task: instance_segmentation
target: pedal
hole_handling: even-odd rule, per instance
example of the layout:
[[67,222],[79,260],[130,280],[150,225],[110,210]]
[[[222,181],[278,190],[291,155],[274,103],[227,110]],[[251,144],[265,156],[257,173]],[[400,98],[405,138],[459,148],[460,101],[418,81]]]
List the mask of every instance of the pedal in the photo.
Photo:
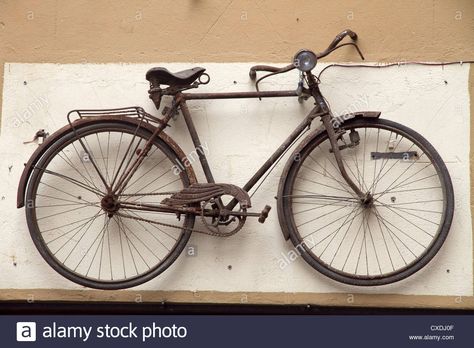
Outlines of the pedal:
[[263,224],[268,216],[270,209],[271,211],[271,206],[267,205],[266,205],[262,211],[258,219],[258,222]]

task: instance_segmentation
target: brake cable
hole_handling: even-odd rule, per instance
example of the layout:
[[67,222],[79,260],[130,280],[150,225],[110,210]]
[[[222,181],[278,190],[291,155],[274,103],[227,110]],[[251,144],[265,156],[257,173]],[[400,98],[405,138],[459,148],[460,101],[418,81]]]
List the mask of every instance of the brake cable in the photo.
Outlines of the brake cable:
[[375,65],[365,64],[352,64],[336,63],[330,64],[325,67],[320,71],[318,75],[318,79],[320,79],[322,74],[328,69],[333,67],[356,68],[354,67],[367,68],[386,68],[396,66],[412,65],[435,66],[441,66],[459,64],[461,65],[465,63],[472,64],[474,63],[474,60],[469,60],[465,61],[460,61],[438,62],[440,63],[432,62],[410,61],[402,62],[398,62],[382,64]]
[[[285,73],[292,70],[296,68],[297,67],[293,64],[287,65],[289,66],[284,67],[277,71],[269,73],[270,74],[265,75],[258,79],[255,83],[255,85],[257,92],[260,92],[259,85],[260,82],[265,79],[269,77],[274,76],[278,74]],[[347,43],[339,44],[328,51],[324,53],[323,57],[328,55],[334,51],[342,47],[346,46],[351,45],[355,47],[362,60],[364,60],[365,59],[357,44],[353,43],[354,42],[351,42]],[[261,100],[260,96],[258,100]],[[318,79],[319,81],[319,76]]]
[[[291,64],[285,67],[280,70],[273,72],[263,76],[260,78],[255,82],[255,85],[257,92],[260,92],[258,84],[264,79],[268,77],[283,73],[285,73],[292,70],[296,68],[297,67],[293,64]],[[261,100],[260,96],[259,99]]]

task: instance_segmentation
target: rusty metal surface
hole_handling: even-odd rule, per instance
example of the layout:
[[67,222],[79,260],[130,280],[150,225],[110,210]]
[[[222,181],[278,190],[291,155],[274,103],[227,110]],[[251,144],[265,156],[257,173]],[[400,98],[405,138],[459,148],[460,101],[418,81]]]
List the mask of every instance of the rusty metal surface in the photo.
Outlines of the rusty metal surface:
[[[153,130],[152,134],[146,143],[136,159],[134,160],[132,165],[122,174],[118,181],[112,189],[113,189],[112,193],[118,195],[122,193],[125,188],[127,184],[146,157],[152,146],[154,140],[156,136],[159,136],[167,125],[175,111],[176,106],[173,106],[166,114],[161,123]],[[137,127],[141,126],[139,124]]]
[[[137,126],[147,128],[152,134],[144,148],[131,166],[123,173],[112,193],[112,188],[108,188],[108,194],[116,195],[121,193],[149,151],[153,139],[157,136],[162,138],[181,156],[183,152],[163,131],[178,108],[182,111],[195,147],[201,144],[186,103],[187,100],[214,99],[299,97],[303,92],[307,96],[313,96],[317,106],[290,135],[283,143],[244,186],[243,190],[248,192],[274,164],[313,120],[316,114],[326,120],[326,128],[332,116],[326,103],[319,90],[318,81],[310,72],[305,73],[308,88],[304,90],[260,91],[220,93],[182,93],[188,89],[196,88],[201,84],[207,84],[210,80],[203,81],[199,79],[206,69],[200,68],[195,68],[176,73],[172,73],[164,68],[152,68],[146,76],[150,83],[149,97],[154,101],[156,108],[160,107],[162,95],[170,95],[174,97],[172,107],[166,110],[164,118],[160,119],[147,113],[142,109],[137,107],[105,110],[75,110],[80,119],[70,123],[49,137],[35,152],[26,165],[20,181],[17,198],[17,207],[24,206],[24,199],[27,182],[35,163],[44,152],[55,140],[73,130],[95,120],[130,122]],[[264,71],[270,73],[258,80],[294,69],[296,67],[294,63],[281,68],[263,65],[254,66],[250,70],[250,77],[255,79],[257,71]],[[338,43],[346,36],[356,39],[356,34],[349,30],[339,33],[327,49],[317,56],[321,57],[338,48]],[[199,158],[208,182],[213,184],[214,180],[209,164],[205,155],[199,152]],[[342,172],[345,172],[340,160],[340,156],[336,148],[334,155]],[[360,197],[362,195],[348,177],[344,177]],[[228,204],[227,209],[233,209],[240,200],[235,199]],[[194,182],[197,181],[190,165],[186,169]],[[331,141],[336,143],[335,132],[329,132]],[[160,83],[165,82],[169,87],[162,89]]]
[[182,93],[183,98],[186,100],[212,99],[231,99],[254,98],[265,98],[288,97],[296,97],[298,96],[295,90],[286,90],[284,91],[273,91],[237,92],[205,93]]
[[170,206],[178,207],[209,200],[223,195],[229,195],[236,198],[243,208],[251,208],[251,201],[248,193],[238,186],[230,184],[210,183],[196,183],[172,195],[168,198],[166,198],[160,203]]
[[[293,155],[289,158],[296,158],[296,154],[301,153],[303,149],[317,137],[326,131],[324,125],[322,125],[315,129],[308,134],[296,147],[293,151]],[[364,111],[362,112],[358,112],[346,114],[342,117],[338,118],[334,118],[335,122],[340,126],[349,121],[357,117],[378,118],[382,113],[378,111]],[[279,190],[277,196],[280,197],[284,194],[282,192],[284,185],[284,183],[288,175],[292,165],[292,161],[288,161],[283,169],[282,173],[280,177],[279,186]],[[280,204],[277,204],[277,214],[280,224],[284,238],[287,240],[290,238],[287,226],[281,220],[283,215],[281,210],[282,208]]]
[[155,67],[147,71],[146,75],[146,79],[154,85],[158,85],[162,84],[170,86],[186,86],[191,84],[203,74],[206,69],[205,68],[197,67],[189,69],[174,73],[172,73],[167,69],[163,67]]
[[[89,187],[76,180],[70,182],[97,195],[99,212],[110,219],[104,222],[103,232],[112,218],[118,219],[118,228],[124,229],[123,219],[181,230],[181,236],[174,241],[181,244],[181,249],[168,249],[171,261],[164,267],[169,267],[183,249],[192,232],[203,233],[213,236],[224,237],[232,236],[242,229],[248,217],[258,218],[259,223],[264,223],[272,209],[268,204],[259,212],[246,211],[252,207],[251,198],[290,148],[299,143],[283,169],[277,195],[278,218],[285,239],[291,238],[295,246],[304,244],[304,237],[300,235],[294,219],[292,204],[295,198],[307,197],[314,199],[322,196],[333,201],[338,197],[321,195],[313,192],[304,195],[292,193],[300,166],[319,142],[329,140],[327,152],[336,162],[332,165],[342,177],[341,181],[335,179],[351,197],[341,197],[349,203],[341,207],[354,206],[351,213],[346,216],[344,224],[357,208],[360,215],[376,208],[376,193],[350,177],[346,169],[350,170],[343,158],[341,151],[348,148],[353,149],[361,143],[360,133],[347,130],[363,122],[370,124],[384,124],[377,120],[361,120],[361,118],[379,118],[380,112],[371,111],[359,112],[334,117],[327,102],[319,89],[320,79],[311,73],[319,59],[346,45],[354,45],[363,59],[362,54],[355,43],[339,44],[346,35],[356,40],[358,35],[348,29],[338,35],[325,51],[317,54],[308,50],[299,51],[291,64],[280,68],[266,65],[258,65],[251,68],[248,76],[255,81],[256,91],[242,92],[194,93],[184,92],[211,81],[204,68],[195,68],[173,73],[164,68],[153,68],[146,74],[150,83],[149,96],[159,110],[163,96],[172,96],[171,106],[161,109],[163,117],[159,118],[149,114],[139,107],[99,110],[74,110],[68,114],[69,125],[50,136],[35,152],[24,169],[18,190],[17,207],[25,205],[25,190],[32,175],[35,180],[26,194],[29,199],[35,200],[37,187],[43,172],[53,173],[35,165],[51,160],[42,156],[59,138],[61,146],[72,139],[80,143],[100,179],[99,186]],[[192,100],[250,98],[276,98],[280,97],[297,97],[300,102],[311,98],[315,105],[309,113],[253,175],[243,187],[225,183],[215,183],[210,164],[203,150],[196,152],[207,182],[198,184],[191,164],[187,165],[171,183],[181,180],[181,186],[160,190],[170,184],[161,186],[157,189],[142,192],[150,183],[138,190],[125,191],[132,179],[142,165],[158,138],[164,141],[158,145],[164,149],[172,163],[182,163],[187,157],[179,147],[163,132],[173,117],[182,114],[195,149],[203,148],[187,103]],[[82,138],[88,130],[76,132],[83,127],[97,124],[89,130],[96,134],[122,128],[117,124],[113,126],[107,122],[127,124],[128,133],[143,139],[145,144],[140,149],[138,143],[128,157],[132,139],[112,181],[107,181],[101,173],[94,157],[84,144]],[[344,273],[326,266],[311,256],[310,251],[302,257],[314,268],[333,279],[353,285],[379,285],[399,280],[406,276],[402,267],[384,283],[367,272],[367,280],[357,272],[349,276]],[[299,69],[299,79],[294,90],[259,91],[258,83],[264,79],[293,70]],[[387,152],[371,151],[372,159],[400,159],[407,156],[418,159],[418,152]],[[80,280],[51,263],[59,272],[79,284],[92,284],[99,288],[120,288],[121,285],[100,284],[87,278],[88,273]],[[27,209],[28,226],[41,232],[34,224],[38,219]],[[315,119],[319,119],[323,125],[299,141],[309,130]],[[147,280],[143,275],[140,280],[133,278],[129,283],[135,285]],[[200,218],[202,226],[194,229],[195,218]],[[257,72],[267,73],[257,79]],[[70,120],[75,113],[80,119]],[[151,197],[149,201],[142,201],[142,197]],[[387,276],[380,271],[380,279]],[[185,226],[180,222],[184,215]],[[449,229],[450,222],[442,227]],[[172,220],[165,220],[163,213]],[[64,178],[59,172],[53,174]]]
[[[229,237],[241,230],[248,217],[255,217],[263,224],[269,215],[271,208],[268,204],[259,212],[246,211],[252,207],[251,198],[290,148],[299,143],[283,169],[277,195],[278,217],[285,240],[290,237],[295,246],[306,246],[294,218],[295,212],[292,208],[296,198],[327,199],[331,202],[338,199],[346,203],[332,212],[348,207],[353,207],[338,230],[330,234],[337,233],[355,211],[360,210],[351,220],[348,230],[356,216],[376,209],[377,195],[353,174],[359,185],[349,176],[346,168],[350,170],[341,153],[343,149],[354,149],[362,143],[359,133],[351,128],[363,125],[384,129],[396,132],[403,127],[392,122],[375,120],[381,113],[373,111],[358,112],[334,117],[326,100],[319,89],[320,79],[312,73],[318,59],[345,45],[354,45],[363,60],[362,54],[355,42],[339,44],[344,37],[349,36],[355,41],[358,35],[346,29],[336,37],[325,51],[317,54],[308,50],[299,51],[291,64],[280,68],[266,65],[258,65],[251,68],[248,76],[255,81],[257,92],[189,93],[184,91],[209,83],[209,77],[201,67],[173,73],[164,68],[153,68],[146,74],[150,84],[149,95],[158,110],[164,95],[172,97],[171,106],[162,109],[162,119],[151,115],[138,107],[101,110],[74,110],[68,114],[69,124],[53,134],[36,150],[23,171],[18,191],[17,207],[25,205],[25,191],[30,177],[34,177],[26,195],[35,204],[37,190],[43,172],[65,178],[62,174],[48,170],[47,166],[63,145],[75,140],[80,143],[101,181],[90,187],[73,178],[68,181],[95,194],[99,201],[98,205],[89,202],[86,206],[97,206],[100,213],[106,217],[102,231],[108,230],[108,224],[112,218],[118,219],[119,239],[121,227],[127,239],[122,218],[180,230],[180,237],[175,240],[180,249],[167,247],[169,259],[156,257],[164,268],[157,270],[156,276],[169,266],[182,251],[192,231],[220,237]],[[161,148],[172,163],[183,163],[188,156],[163,132],[173,117],[181,112],[196,150],[203,147],[186,102],[203,99],[265,98],[297,97],[300,102],[312,98],[315,106],[242,188],[231,184],[215,182],[206,154],[202,151],[196,151],[207,182],[198,184],[191,164],[185,166],[171,182],[156,189],[142,192],[150,183],[137,190],[124,191],[136,182],[129,183],[132,177],[144,177],[152,169],[141,175],[136,174],[146,158],[150,158],[153,144]],[[335,159],[336,165],[330,161],[342,179],[336,180],[346,192],[340,197],[295,189],[294,185],[299,170],[316,146],[321,150],[322,154]],[[107,181],[101,173],[90,148],[83,144],[85,136],[124,129],[133,136],[112,180]],[[370,274],[367,264],[367,277],[356,271],[348,276],[343,265],[341,271],[313,255],[309,249],[302,256],[311,266],[332,279],[354,285],[381,285],[400,280],[417,271],[429,261],[423,253],[417,266],[402,267],[392,272],[383,274],[379,263],[380,276]],[[293,70],[300,70],[295,90],[258,91],[258,81]],[[437,245],[427,247],[431,259],[443,243],[450,226],[454,207],[451,181],[443,162],[439,167],[443,177],[442,183],[448,200],[445,211],[450,214],[442,227],[443,236],[437,238]],[[84,276],[69,272],[69,268],[58,265],[55,257],[43,257],[65,277],[83,285],[109,289],[125,287],[122,283],[112,284],[113,279],[101,283],[99,267],[99,281],[88,277],[89,269]],[[418,151],[378,152],[378,133],[377,148],[371,152],[372,159],[387,159],[418,158]],[[26,209],[29,228],[39,235],[43,232],[35,225],[38,220],[33,210]],[[134,286],[150,279],[149,272],[137,277],[131,277],[126,286]],[[309,130],[315,119],[319,119],[323,125],[299,141]],[[45,247],[40,238],[35,238],[32,231],[33,239],[41,253]],[[200,219],[204,228],[194,229],[195,217]],[[129,154],[129,150],[137,134],[141,139]],[[328,149],[320,149],[319,143],[329,139]],[[46,152],[56,141],[60,143],[50,152]],[[257,71],[268,73],[257,80]],[[167,186],[181,179],[181,185]],[[156,213],[139,216],[137,212]],[[142,197],[151,197],[150,201],[141,201]],[[74,113],[80,119],[70,120]],[[96,126],[76,131],[92,124]],[[46,167],[39,169],[38,161]],[[437,158],[436,150],[430,158]],[[292,194],[299,190],[306,194]],[[332,186],[314,182],[328,188]],[[142,139],[146,143],[139,148]],[[163,212],[171,221],[163,218]],[[162,162],[158,160],[153,169]],[[314,231],[327,227],[332,222]],[[143,245],[153,253],[142,240]],[[125,264],[122,251],[125,278]],[[184,214],[184,224],[180,222]]]
[[[38,146],[25,165],[19,183],[17,194],[17,208],[22,208],[25,204],[25,196],[27,184],[34,167],[37,162],[49,147],[56,142],[59,138],[63,137],[72,132],[73,127],[69,123],[46,138],[43,144]],[[74,125],[77,129],[87,126],[97,121],[116,122],[137,126],[139,122],[136,118],[120,116],[97,116],[84,118],[73,121]],[[169,145],[179,158],[184,158],[186,155],[177,143],[166,133],[163,131],[158,135],[165,143]],[[197,179],[192,167],[188,165],[185,169],[191,183],[196,183]],[[140,125],[152,133],[155,131],[156,127],[154,125],[145,122]]]
[[[198,185],[192,166],[185,167],[191,181],[191,186],[166,198],[158,205],[142,205],[135,209],[175,212],[179,214],[184,212],[209,216],[216,213],[205,212],[203,207],[197,207],[197,203],[212,201],[213,206],[220,206],[219,214],[229,214],[238,204],[241,210],[251,207],[250,198],[247,192],[254,187],[267,172],[271,171],[284,154],[305,131],[316,117],[321,117],[334,150],[336,161],[343,176],[355,193],[363,200],[364,195],[352,181],[345,171],[337,145],[338,134],[331,123],[333,117],[326,102],[319,89],[319,80],[309,71],[303,72],[298,88],[294,90],[272,91],[258,91],[258,82],[265,78],[298,68],[294,62],[281,68],[264,65],[258,65],[251,68],[249,74],[254,81],[259,70],[269,73],[256,81],[257,91],[214,93],[186,93],[185,90],[194,89],[209,82],[209,76],[204,73],[205,68],[193,68],[176,73],[172,73],[161,67],[150,69],[145,76],[150,83],[149,95],[156,107],[160,108],[162,96],[169,95],[174,98],[171,107],[165,109],[163,118],[158,118],[147,113],[141,108],[137,107],[103,110],[75,110],[68,114],[69,126],[64,127],[48,138],[43,145],[38,148],[28,162],[22,175],[18,191],[17,207],[23,206],[27,181],[36,162],[54,141],[68,133],[98,120],[131,123],[138,128],[145,127],[151,134],[143,149],[111,187],[106,187],[107,194],[103,199],[102,206],[112,214],[116,214],[120,208],[120,204],[117,200],[147,155],[155,138],[160,136],[178,155],[180,159],[185,157],[183,151],[163,131],[179,109],[182,113],[194,145],[197,149],[201,143],[186,102],[190,100],[211,99],[301,97],[314,97],[316,106],[242,188],[229,184],[215,184],[210,166],[204,153],[198,152],[199,159],[208,183]],[[356,39],[357,35],[349,30],[345,30],[336,37],[326,50],[316,55],[322,57],[343,46],[338,44],[346,36]],[[267,205],[261,213],[233,212],[234,216],[259,216],[263,223],[271,208]],[[226,194],[234,198],[224,208],[220,197]],[[71,121],[70,117],[74,112],[79,116],[79,120]],[[307,88],[303,88],[303,76],[307,84]],[[169,87],[162,88],[163,83]],[[205,75],[207,80],[200,79]]]

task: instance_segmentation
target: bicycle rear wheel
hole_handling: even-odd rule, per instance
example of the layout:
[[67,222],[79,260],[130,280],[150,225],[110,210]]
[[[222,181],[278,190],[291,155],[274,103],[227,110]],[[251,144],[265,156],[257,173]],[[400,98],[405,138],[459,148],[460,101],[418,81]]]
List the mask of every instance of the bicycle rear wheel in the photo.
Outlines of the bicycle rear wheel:
[[364,193],[369,193],[374,199],[362,203],[344,180],[337,167],[326,132],[320,133],[301,149],[297,149],[284,171],[287,175],[280,185],[278,201],[280,223],[304,259],[314,268],[332,279],[348,284],[364,286],[381,285],[399,281],[418,271],[432,259],[446,239],[452,220],[454,208],[454,196],[451,180],[445,164],[431,144],[418,133],[402,125],[383,119],[360,118],[347,121],[341,127],[345,132],[338,142],[341,147],[341,155],[348,174]]
[[[78,129],[62,137],[49,148],[37,163],[30,179],[26,196],[27,202],[26,213],[29,230],[36,247],[49,265],[66,278],[84,286],[101,289],[117,289],[136,286],[151,279],[164,271],[176,260],[188,241],[194,224],[194,216],[185,214],[179,222],[175,214],[154,212],[140,210],[140,203],[158,203],[167,196],[167,192],[176,192],[190,185],[190,179],[185,171],[176,171],[176,168],[185,168],[172,148],[162,138],[156,138],[145,159],[119,196],[109,201],[103,200],[107,195],[105,184],[117,183],[121,176],[140,153],[151,134],[147,129],[124,123],[101,121]],[[113,208],[116,202],[138,203],[137,209]]]

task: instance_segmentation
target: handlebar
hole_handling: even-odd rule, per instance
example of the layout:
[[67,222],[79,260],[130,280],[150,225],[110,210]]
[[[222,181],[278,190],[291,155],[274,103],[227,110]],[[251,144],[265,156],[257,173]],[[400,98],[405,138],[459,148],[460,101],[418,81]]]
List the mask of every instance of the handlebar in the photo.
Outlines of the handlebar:
[[[358,35],[350,29],[346,29],[338,34],[330,44],[327,49],[317,54],[316,55],[318,59],[322,58],[328,55],[333,51],[339,47],[346,45],[354,45],[362,59],[364,58],[361,52],[358,47],[355,43],[358,39]],[[256,71],[262,71],[272,73],[266,76],[268,76],[285,72],[289,71],[295,68],[294,62],[289,65],[281,68],[265,65],[258,65],[251,67],[249,72],[249,76],[251,80],[256,80]],[[349,36],[353,42],[344,44],[340,46],[337,45],[347,36]]]
[[289,71],[295,68],[294,64],[293,63],[282,68],[265,65],[258,65],[251,67],[249,73],[249,77],[253,80],[257,79],[256,78],[256,72],[259,71],[263,71],[271,73],[280,73],[284,72]]
[[346,29],[338,34],[330,44],[327,49],[315,55],[319,58],[318,59],[326,56],[333,51],[340,42],[347,36],[348,36],[355,42],[357,41],[358,37],[356,33],[349,29]]

